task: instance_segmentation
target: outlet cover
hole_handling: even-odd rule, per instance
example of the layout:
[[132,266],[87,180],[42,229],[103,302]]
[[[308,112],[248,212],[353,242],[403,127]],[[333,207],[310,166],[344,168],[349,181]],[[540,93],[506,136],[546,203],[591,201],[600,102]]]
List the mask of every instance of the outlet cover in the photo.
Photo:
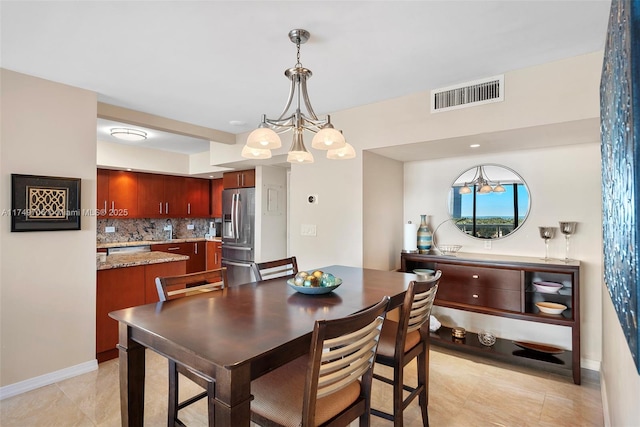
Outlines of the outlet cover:
[[114,233],[115,231],[115,227],[113,226],[108,226],[106,227],[105,228],[105,233]]
[[316,236],[316,225],[306,224],[302,224],[301,227],[301,235],[304,236]]
[[194,230],[195,227],[194,224],[188,224],[187,226],[187,230]]
[[492,244],[491,240],[485,240],[484,244],[484,248],[487,249],[492,249]]

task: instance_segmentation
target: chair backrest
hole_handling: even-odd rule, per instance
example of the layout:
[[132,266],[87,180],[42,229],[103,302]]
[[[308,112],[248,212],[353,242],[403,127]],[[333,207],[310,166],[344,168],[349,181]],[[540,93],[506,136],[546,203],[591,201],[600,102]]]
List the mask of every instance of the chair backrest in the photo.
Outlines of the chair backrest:
[[[437,291],[440,278],[442,273],[439,269],[432,277],[424,281],[414,282],[411,291],[407,294],[412,296],[410,306],[408,313],[407,332],[411,332],[419,329],[424,323],[429,321],[430,315]],[[406,301],[408,304],[408,297]]]
[[217,269],[180,275],[161,277],[155,279],[158,295],[161,301],[165,301],[197,294],[198,293],[223,289],[227,280],[227,268],[223,267]]
[[[361,395],[357,402],[364,400],[366,411],[370,409],[370,398],[373,368],[380,333],[388,305],[389,297],[384,297],[379,303],[372,307],[350,316],[338,319],[316,321],[311,343],[309,364],[304,392],[302,425],[314,425],[316,406],[317,399],[327,396],[345,387],[361,378]],[[351,411],[358,411],[356,403],[350,406]],[[348,418],[352,414],[342,414]]]
[[256,281],[260,281],[285,276],[294,275],[299,272],[295,255],[292,257],[259,263],[253,263],[252,267]]

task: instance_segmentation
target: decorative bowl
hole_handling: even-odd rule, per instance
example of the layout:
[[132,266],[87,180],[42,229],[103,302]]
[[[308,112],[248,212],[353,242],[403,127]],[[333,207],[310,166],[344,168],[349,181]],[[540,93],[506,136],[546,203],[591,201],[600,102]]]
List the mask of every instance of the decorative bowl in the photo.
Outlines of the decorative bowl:
[[454,255],[463,247],[460,245],[438,245],[437,248],[443,255]]
[[562,284],[554,282],[534,282],[533,284],[536,290],[541,293],[547,293],[554,294],[559,292],[559,291],[563,286]]
[[330,293],[331,292],[342,284],[342,279],[338,278],[335,278],[335,285],[331,286],[326,286],[310,287],[300,286],[296,286],[293,279],[288,279],[287,282],[290,287],[296,291],[300,293],[313,295]]
[[568,307],[562,304],[550,302],[540,302],[536,303],[536,305],[541,312],[548,314],[560,314],[564,311]]
[[426,280],[430,278],[434,275],[435,271],[430,269],[416,269],[412,271],[417,275],[419,280]]
[[496,342],[496,336],[492,333],[488,331],[482,331],[478,332],[478,339],[481,344],[488,347],[493,346]]

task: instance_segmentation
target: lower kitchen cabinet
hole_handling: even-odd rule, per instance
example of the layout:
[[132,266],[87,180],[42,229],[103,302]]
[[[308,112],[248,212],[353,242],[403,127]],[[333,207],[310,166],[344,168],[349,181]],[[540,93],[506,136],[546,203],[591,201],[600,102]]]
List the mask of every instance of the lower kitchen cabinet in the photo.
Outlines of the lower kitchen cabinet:
[[199,241],[195,242],[187,242],[151,245],[151,250],[177,254],[189,256],[189,260],[186,261],[186,272],[191,273],[205,270],[206,266],[206,250],[205,241]]
[[186,271],[186,261],[171,262],[101,270],[97,270],[96,321],[96,359],[101,362],[115,358],[119,355],[116,346],[118,342],[118,323],[108,316],[109,312],[135,306],[158,301],[157,291],[155,289],[155,277],[182,274]]
[[222,242],[216,241],[206,241],[206,269],[209,270],[214,269],[221,268],[222,254]]

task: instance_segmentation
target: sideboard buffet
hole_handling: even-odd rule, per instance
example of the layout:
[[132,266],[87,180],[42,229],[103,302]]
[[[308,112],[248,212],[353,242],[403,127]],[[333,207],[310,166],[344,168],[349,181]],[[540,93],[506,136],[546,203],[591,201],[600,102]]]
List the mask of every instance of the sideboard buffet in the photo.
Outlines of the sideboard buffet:
[[[415,269],[441,270],[442,274],[435,302],[438,306],[503,317],[562,326],[571,328],[571,350],[550,351],[543,343],[514,342],[498,338],[494,346],[484,346],[480,344],[475,333],[467,333],[466,339],[462,340],[452,337],[451,329],[444,326],[431,335],[433,344],[522,364],[535,366],[552,371],[571,371],[575,385],[581,383],[580,360],[580,261],[546,260],[529,257],[459,253],[455,256],[448,256],[413,253],[401,253],[401,271],[411,272]],[[542,301],[562,304],[567,307],[561,314],[547,314],[540,311],[535,304]],[[539,292],[533,284],[539,282],[553,282],[563,284],[558,293]],[[531,343],[531,349],[521,347]],[[541,344],[536,351],[536,344]]]

